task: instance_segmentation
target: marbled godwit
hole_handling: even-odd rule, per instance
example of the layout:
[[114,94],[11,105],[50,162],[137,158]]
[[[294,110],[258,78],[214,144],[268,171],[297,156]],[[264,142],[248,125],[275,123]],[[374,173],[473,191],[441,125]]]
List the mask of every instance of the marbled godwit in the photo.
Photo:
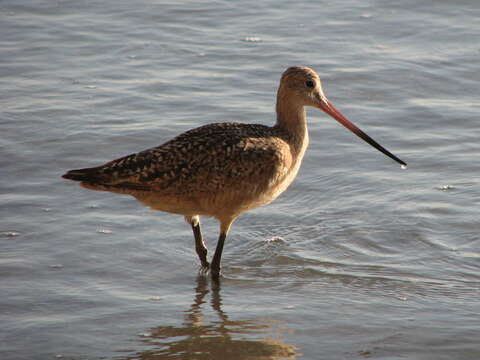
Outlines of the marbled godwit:
[[[291,67],[283,73],[277,95],[277,123],[272,127],[257,124],[227,123],[214,123],[190,130],[157,147],[117,159],[97,167],[68,171],[63,178],[79,181],[86,188],[132,195],[140,201],[154,209],[183,215],[193,230],[198,257],[204,270],[210,268],[213,279],[218,279],[224,242],[232,223],[240,214],[270,202],[280,195],[291,183],[297,174],[308,143],[308,134],[304,106],[311,106],[319,108],[377,149],[404,166],[404,162],[385,149],[348,120],[328,101],[323,92],[319,77],[314,70],[306,67]],[[203,240],[200,227],[200,216],[216,217],[220,224],[220,234],[211,265],[207,262],[207,249]]]

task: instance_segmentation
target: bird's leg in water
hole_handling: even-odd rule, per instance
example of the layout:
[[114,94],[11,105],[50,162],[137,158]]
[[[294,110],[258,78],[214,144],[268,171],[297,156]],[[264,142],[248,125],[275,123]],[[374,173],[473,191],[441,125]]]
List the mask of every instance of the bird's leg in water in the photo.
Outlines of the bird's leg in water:
[[234,216],[226,216],[223,218],[219,219],[220,223],[220,233],[215,252],[210,266],[212,279],[218,282],[220,273],[220,268],[221,258],[225,240],[230,228],[236,217]]
[[208,270],[209,266],[209,264],[207,260],[207,253],[208,251],[203,240],[200,227],[200,223],[196,224],[198,225],[192,225],[193,232],[195,237],[196,249],[197,254],[201,262],[202,267],[202,271],[204,271]]
[[195,240],[195,247],[196,251],[201,263],[201,271],[206,272],[209,268],[209,264],[207,260],[207,254],[208,250],[203,240],[202,233],[201,235],[200,221],[198,215],[193,217],[185,217],[186,221],[191,224]]
[[216,280],[218,281],[220,273],[220,267],[221,257],[223,249],[226,236],[226,233],[222,232],[221,231],[219,238],[215,252],[211,265],[211,273],[212,279]]

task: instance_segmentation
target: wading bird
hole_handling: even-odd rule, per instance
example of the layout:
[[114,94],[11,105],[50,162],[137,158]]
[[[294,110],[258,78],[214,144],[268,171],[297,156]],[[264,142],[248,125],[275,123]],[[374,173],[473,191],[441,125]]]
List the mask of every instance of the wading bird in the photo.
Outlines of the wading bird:
[[[278,90],[276,107],[277,119],[275,126],[238,123],[214,123],[190,130],[159,146],[111,161],[101,166],[68,171],[63,177],[80,182],[85,188],[131,195],[152,209],[183,215],[192,228],[195,240],[196,250],[204,271],[209,269],[214,280],[219,278],[221,257],[226,236],[233,222],[240,214],[271,202],[287,189],[297,175],[309,141],[304,106],[318,107],[374,147],[402,165],[407,165],[371,138],[343,116],[327,99],[322,90],[320,79],[315,71],[307,67],[290,67],[283,73]],[[220,224],[220,234],[211,265],[207,260],[207,249],[203,240],[200,227],[200,216],[216,217]]]

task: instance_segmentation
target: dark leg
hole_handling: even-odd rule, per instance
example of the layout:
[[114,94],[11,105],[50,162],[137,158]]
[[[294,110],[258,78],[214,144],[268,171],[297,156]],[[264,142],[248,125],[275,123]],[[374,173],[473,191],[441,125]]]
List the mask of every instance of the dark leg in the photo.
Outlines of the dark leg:
[[193,223],[191,224],[195,239],[196,251],[199,258],[201,262],[202,268],[204,271],[208,270],[209,266],[209,264],[207,260],[207,249],[203,240],[200,227],[200,222],[195,223],[197,224]]
[[211,275],[213,279],[218,281],[220,272],[220,265],[222,253],[226,236],[226,233],[221,232],[219,238],[215,252],[211,265]]

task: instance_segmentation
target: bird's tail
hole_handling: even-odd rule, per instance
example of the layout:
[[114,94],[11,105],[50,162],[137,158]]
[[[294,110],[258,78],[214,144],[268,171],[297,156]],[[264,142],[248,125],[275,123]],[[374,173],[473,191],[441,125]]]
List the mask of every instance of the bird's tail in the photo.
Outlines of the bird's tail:
[[92,168],[88,168],[71,170],[66,173],[62,176],[63,178],[76,181],[92,182],[96,182],[101,179],[99,179],[99,174],[98,169],[99,168],[96,167]]
[[141,184],[131,183],[127,181],[119,181],[115,182],[102,172],[103,166],[98,167],[70,170],[62,176],[63,178],[81,182],[81,186],[91,190],[116,192],[117,193],[135,195],[141,194],[152,189],[148,184],[143,185]]

